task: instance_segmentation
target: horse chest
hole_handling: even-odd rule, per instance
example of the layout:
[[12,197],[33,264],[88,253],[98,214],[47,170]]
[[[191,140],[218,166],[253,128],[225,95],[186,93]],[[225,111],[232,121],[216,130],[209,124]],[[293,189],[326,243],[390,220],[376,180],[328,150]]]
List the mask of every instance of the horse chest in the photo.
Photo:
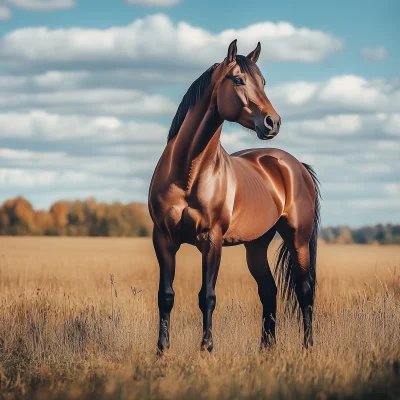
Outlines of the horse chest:
[[207,192],[203,192],[203,196],[196,192],[189,195],[179,187],[172,185],[168,189],[157,193],[157,195],[151,197],[152,210],[153,210],[152,216],[156,223],[163,231],[167,231],[176,241],[193,244],[195,244],[205,238],[217,221],[222,205],[222,201],[211,202]]

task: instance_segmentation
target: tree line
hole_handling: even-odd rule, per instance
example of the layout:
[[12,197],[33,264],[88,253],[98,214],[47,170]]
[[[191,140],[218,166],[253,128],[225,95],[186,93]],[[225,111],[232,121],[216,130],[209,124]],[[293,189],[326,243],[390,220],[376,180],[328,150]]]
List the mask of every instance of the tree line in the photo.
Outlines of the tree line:
[[98,203],[93,199],[82,201],[59,201],[53,204],[49,210],[34,210],[30,202],[21,197],[5,201],[0,208],[0,235],[37,235],[60,236],[147,236],[151,234],[151,224],[146,205],[136,203],[122,204],[117,202],[112,204]]
[[330,243],[349,244],[353,243],[362,244],[400,244],[400,224],[378,224],[373,226],[367,226],[359,228],[350,228],[345,226],[322,228],[320,232],[320,236],[325,242]]
[[[122,204],[118,202],[109,204],[105,203],[98,203],[94,198],[83,201],[59,201],[53,204],[49,210],[34,210],[30,202],[22,197],[18,197],[13,199],[5,201],[0,208],[0,235],[37,235],[60,236],[150,236],[152,229],[152,225],[146,205],[137,203]],[[322,228],[319,237],[328,243],[348,244],[352,243],[367,244],[377,243],[382,244],[400,244],[400,225],[385,224],[353,229],[346,226]]]

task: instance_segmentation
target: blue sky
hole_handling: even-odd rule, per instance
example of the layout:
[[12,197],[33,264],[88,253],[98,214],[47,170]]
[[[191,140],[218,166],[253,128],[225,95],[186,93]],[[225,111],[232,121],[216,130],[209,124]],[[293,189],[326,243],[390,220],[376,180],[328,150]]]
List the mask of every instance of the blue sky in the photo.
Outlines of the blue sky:
[[255,0],[236,7],[232,1],[126,0],[0,0],[0,165],[0,202],[17,195],[26,196],[36,208],[47,207],[56,200],[93,197],[105,201],[146,201],[148,185],[154,167],[164,147],[167,130],[179,102],[188,86],[210,65],[223,60],[230,41],[237,37],[239,53],[249,53],[260,39],[262,46],[260,66],[267,81],[266,92],[283,121],[280,135],[266,144],[236,125],[225,125],[222,143],[229,151],[269,145],[289,151],[299,159],[314,165],[323,185],[323,225],[347,224],[357,226],[382,222],[400,223],[400,158],[400,87],[398,41],[400,30],[396,18],[399,14],[400,4],[395,1],[349,1],[323,2],[314,0],[269,2]]

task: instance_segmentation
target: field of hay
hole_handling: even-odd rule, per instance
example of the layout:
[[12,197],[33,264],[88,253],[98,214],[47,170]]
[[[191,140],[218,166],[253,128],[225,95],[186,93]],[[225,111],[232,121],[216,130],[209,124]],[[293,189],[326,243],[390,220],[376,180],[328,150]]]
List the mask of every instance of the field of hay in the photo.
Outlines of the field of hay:
[[34,398],[41,399],[184,399],[269,399],[400,398],[400,246],[321,245],[319,251],[317,300],[315,309],[314,346],[309,352],[302,349],[302,338],[296,316],[285,316],[280,305],[277,320],[277,346],[267,354],[260,354],[261,310],[255,283],[247,271],[243,247],[224,249],[217,289],[217,306],[214,316],[214,352],[210,355],[199,352],[202,329],[197,297],[201,282],[200,254],[193,248],[184,246],[178,254],[175,288],[175,306],[172,313],[171,350],[161,360],[155,356],[158,327],[157,294],[158,270],[150,239],[72,238],[4,238],[0,239],[0,399]]

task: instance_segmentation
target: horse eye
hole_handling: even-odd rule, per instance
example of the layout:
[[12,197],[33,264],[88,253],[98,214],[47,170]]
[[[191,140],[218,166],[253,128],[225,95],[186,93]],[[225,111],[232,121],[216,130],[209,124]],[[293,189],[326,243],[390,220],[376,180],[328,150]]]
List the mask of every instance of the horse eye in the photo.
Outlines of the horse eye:
[[243,78],[239,77],[237,77],[234,79],[234,83],[237,85],[244,85],[246,84]]

